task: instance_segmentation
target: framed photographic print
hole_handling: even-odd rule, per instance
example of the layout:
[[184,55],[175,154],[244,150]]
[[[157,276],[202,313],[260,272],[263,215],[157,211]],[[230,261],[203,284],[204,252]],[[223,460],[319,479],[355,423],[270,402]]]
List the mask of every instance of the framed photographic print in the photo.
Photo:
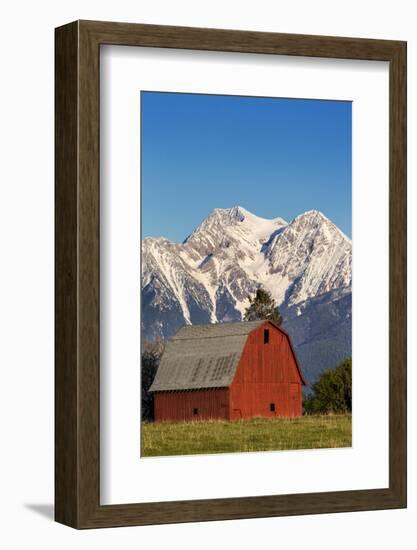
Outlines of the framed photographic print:
[[393,41],[85,21],[76,21],[56,30],[56,520],[76,529],[397,508],[406,507],[406,43]]

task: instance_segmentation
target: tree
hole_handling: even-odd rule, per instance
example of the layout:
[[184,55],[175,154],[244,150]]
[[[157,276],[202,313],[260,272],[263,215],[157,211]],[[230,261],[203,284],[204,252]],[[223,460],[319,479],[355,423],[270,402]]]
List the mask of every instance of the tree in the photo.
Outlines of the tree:
[[143,345],[142,353],[141,372],[141,417],[143,421],[152,421],[154,417],[153,404],[153,395],[149,391],[149,389],[152,384],[156,374],[164,348],[164,343],[160,341],[151,342],[145,341]]
[[274,300],[269,292],[261,288],[258,288],[254,297],[253,298],[249,297],[250,305],[246,308],[244,316],[244,321],[267,320],[272,321],[278,325],[282,324],[282,318],[278,308],[276,305]]
[[324,372],[313,386],[314,394],[306,399],[304,403],[304,409],[305,413],[310,414],[347,413],[352,412],[352,363],[351,358],[347,358],[334,369],[331,369]]

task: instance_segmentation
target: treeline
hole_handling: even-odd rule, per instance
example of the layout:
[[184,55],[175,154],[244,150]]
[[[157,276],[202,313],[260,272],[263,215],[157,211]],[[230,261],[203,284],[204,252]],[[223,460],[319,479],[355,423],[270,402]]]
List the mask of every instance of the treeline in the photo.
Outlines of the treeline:
[[154,419],[153,404],[153,395],[148,391],[154,379],[165,345],[163,341],[157,340],[159,341],[145,341],[142,350],[141,375],[141,415],[142,421],[151,421]]
[[308,396],[304,399],[303,406],[304,414],[352,413],[352,363],[351,358],[347,358],[336,367],[325,371],[312,386],[313,394]]

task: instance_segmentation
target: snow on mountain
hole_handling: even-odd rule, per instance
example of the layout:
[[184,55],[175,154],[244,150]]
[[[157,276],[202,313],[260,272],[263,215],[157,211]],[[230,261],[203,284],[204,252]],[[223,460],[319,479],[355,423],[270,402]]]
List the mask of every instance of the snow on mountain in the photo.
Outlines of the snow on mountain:
[[[297,217],[281,232],[276,235],[264,250],[270,269],[265,285],[272,293],[278,303],[287,302],[290,306],[338,288],[351,288],[351,241],[327,218],[320,212],[312,210]],[[279,275],[280,282],[277,281]]]
[[[261,286],[269,290],[280,307],[286,310],[292,318],[301,314],[310,300],[322,295],[333,296],[334,291],[338,291],[337,296],[351,292],[351,241],[331,221],[318,211],[305,212],[288,223],[280,217],[270,220],[261,218],[238,206],[231,208],[213,210],[181,245],[162,238],[145,238],[142,243],[142,303],[143,333],[146,338],[169,337],[184,323],[190,324],[241,320],[250,296]],[[296,306],[298,314],[294,315]]]

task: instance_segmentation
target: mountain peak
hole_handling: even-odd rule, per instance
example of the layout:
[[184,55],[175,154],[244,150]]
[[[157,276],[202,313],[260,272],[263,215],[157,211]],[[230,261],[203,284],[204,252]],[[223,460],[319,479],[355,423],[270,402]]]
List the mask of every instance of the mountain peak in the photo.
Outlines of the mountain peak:
[[219,217],[225,220],[229,220],[232,222],[241,222],[245,220],[246,216],[250,213],[241,206],[234,206],[230,208],[215,208],[209,216],[208,218],[214,215]]
[[345,240],[350,243],[351,241],[340,229],[339,227],[321,212],[322,211],[312,209],[301,214],[294,218],[290,224],[291,226],[298,227],[321,227],[326,228],[331,231],[335,232],[341,237]]
[[304,219],[307,220],[315,220],[330,221],[321,211],[314,209],[305,212],[297,216],[294,220]]
[[193,232],[185,239],[184,243],[189,243],[198,239],[203,239],[212,245],[224,240],[226,234],[233,239],[233,238],[243,244],[242,240],[250,241],[254,239],[254,242],[263,241],[274,231],[287,225],[287,222],[281,218],[267,219],[262,218],[253,214],[241,206],[237,205],[229,208],[215,208],[211,212]]
[[212,230],[219,231],[221,227],[232,226],[238,225],[246,220],[248,216],[254,216],[240,206],[235,206],[230,208],[215,208],[210,213],[191,234],[184,242],[188,242],[193,237],[204,232]]
[[275,225],[287,225],[287,222],[283,218],[279,217],[271,219],[264,218],[252,213],[243,207],[238,205],[227,208],[216,208],[207,216],[202,225],[206,222],[211,221],[219,222],[224,225],[234,225],[246,221],[253,224],[266,223],[271,223]]

